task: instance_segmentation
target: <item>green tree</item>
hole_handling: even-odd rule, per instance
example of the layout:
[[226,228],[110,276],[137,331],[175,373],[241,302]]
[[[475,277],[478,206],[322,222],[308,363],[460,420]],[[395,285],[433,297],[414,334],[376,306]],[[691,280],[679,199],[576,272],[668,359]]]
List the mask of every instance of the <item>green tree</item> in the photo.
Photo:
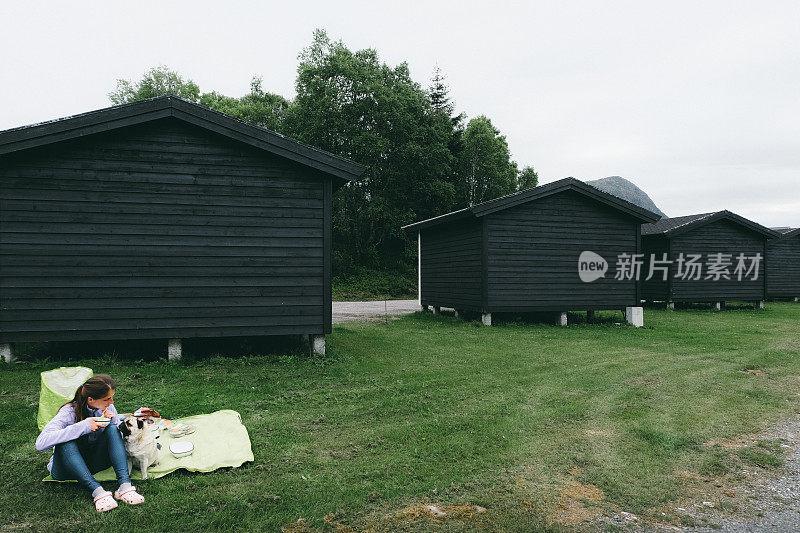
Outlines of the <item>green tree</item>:
[[[437,65],[427,92],[430,101],[434,122],[434,127],[438,129],[438,134],[447,138],[448,154],[447,158],[450,169],[450,182],[455,191],[459,180],[457,165],[457,161],[463,149],[463,138],[465,113],[455,114],[455,105],[449,94],[449,88],[445,82],[445,76]],[[444,205],[439,206],[440,212],[465,206],[459,204],[456,196],[454,204],[448,207]]]
[[487,117],[482,115],[469,121],[463,135],[463,150],[459,157],[460,189],[462,202],[472,205],[515,192],[517,188],[517,165],[511,158],[506,138],[495,128]]
[[253,77],[249,93],[237,99],[214,91],[201,94],[198,85],[164,66],[149,69],[140,81],[118,80],[116,90],[108,95],[116,105],[172,93],[253,124],[279,132],[304,142],[369,166],[361,178],[341,188],[333,198],[334,274],[345,275],[364,266],[385,270],[403,270],[410,267],[417,248],[400,226],[535,185],[539,177],[531,166],[518,173],[516,163],[511,161],[506,140],[485,116],[479,116],[464,126],[465,114],[457,114],[443,74],[437,66],[427,90],[412,80],[406,62],[393,67],[381,62],[375,49],[351,51],[340,41],[332,41],[323,30],[316,30],[310,45],[300,53],[296,82],[297,96],[293,102],[263,89],[261,78]]
[[340,41],[332,41],[323,30],[317,30],[310,46],[301,53],[296,84],[296,97],[286,116],[286,134],[305,142],[369,166],[363,177],[342,188],[334,197],[333,221],[335,270],[341,275],[357,265],[384,268],[397,268],[407,264],[411,254],[411,242],[400,228],[403,224],[438,214],[454,205],[453,160],[449,147],[452,128],[432,106],[427,93],[411,79],[407,63],[392,67],[381,62],[376,51],[369,49],[352,52]]
[[121,104],[133,102],[164,95],[175,95],[197,103],[200,98],[200,91],[198,86],[191,80],[183,78],[180,74],[163,65],[158,67],[152,68],[145,73],[141,81],[137,82],[122,79],[118,79],[116,89],[107,95],[114,104]]
[[538,186],[538,174],[535,170],[533,166],[527,166],[522,169],[517,177],[517,191],[522,190]]
[[216,110],[258,126],[279,132],[283,132],[283,121],[290,104],[290,102],[282,96],[264,91],[262,87],[262,78],[253,76],[250,87],[250,93],[238,98],[226,96],[216,92],[205,93],[200,96],[199,103]]

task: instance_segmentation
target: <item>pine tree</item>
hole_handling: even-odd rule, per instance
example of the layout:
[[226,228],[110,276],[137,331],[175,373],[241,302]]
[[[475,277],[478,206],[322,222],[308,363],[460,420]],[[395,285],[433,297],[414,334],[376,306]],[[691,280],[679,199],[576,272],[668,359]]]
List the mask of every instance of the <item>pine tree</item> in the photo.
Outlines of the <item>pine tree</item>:
[[428,92],[429,97],[433,111],[444,114],[451,118],[454,111],[454,104],[449,97],[449,88],[445,83],[445,77],[442,73],[440,68],[436,65]]

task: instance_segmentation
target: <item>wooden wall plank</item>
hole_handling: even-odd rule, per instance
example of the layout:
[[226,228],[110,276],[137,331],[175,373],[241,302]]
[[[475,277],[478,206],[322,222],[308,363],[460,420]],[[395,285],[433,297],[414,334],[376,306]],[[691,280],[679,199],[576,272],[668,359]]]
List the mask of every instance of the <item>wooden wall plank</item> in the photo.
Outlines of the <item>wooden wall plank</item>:
[[297,333],[316,334],[330,331],[330,216],[331,176],[171,118],[167,118],[0,156],[0,342],[59,340],[235,336]]
[[[731,300],[765,300],[764,280],[766,259],[765,241],[763,236],[729,220],[722,219],[691,230],[671,238],[656,236],[647,236],[643,238],[644,250],[648,257],[650,253],[656,253],[660,256],[665,251],[669,251],[669,258],[672,262],[669,281],[665,283],[654,280],[642,282],[646,299],[683,302],[711,302]],[[696,280],[676,278],[677,268],[677,260],[682,252],[686,258],[689,254],[701,254],[703,267],[702,279]],[[731,280],[721,280],[706,279],[707,273],[708,255],[718,253],[731,254],[733,264],[729,268]],[[749,258],[760,252],[762,258],[757,279],[753,280],[749,277],[740,281],[733,276],[737,257],[741,252]]]
[[481,306],[481,246],[482,240],[481,223],[474,222],[457,222],[449,225],[437,226],[427,229],[422,229],[421,249],[422,255],[422,288],[421,301],[423,305],[446,307],[454,307],[465,310],[479,310]]
[[[524,312],[596,309],[617,309],[638,304],[636,281],[630,280],[614,280],[614,266],[619,253],[636,253],[639,221],[617,210],[572,191],[566,191],[531,202],[486,216],[489,230],[488,255],[488,310]],[[601,255],[610,265],[605,277],[589,283],[582,282],[578,274],[578,258],[583,251],[592,251]]]
[[789,297],[793,298],[800,297],[800,234],[795,236],[771,240],[767,244],[767,289],[769,297]]

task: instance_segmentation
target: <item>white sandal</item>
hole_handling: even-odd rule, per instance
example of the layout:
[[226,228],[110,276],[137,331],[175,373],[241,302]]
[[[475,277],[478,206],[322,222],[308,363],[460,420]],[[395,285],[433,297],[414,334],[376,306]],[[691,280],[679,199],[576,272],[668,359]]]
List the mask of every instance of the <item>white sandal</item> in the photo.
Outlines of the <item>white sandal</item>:
[[95,507],[98,512],[103,512],[111,510],[117,507],[118,505],[110,491],[104,491],[94,498]]
[[136,486],[132,486],[121,493],[119,489],[114,493],[114,497],[127,503],[133,505],[139,504],[144,502],[144,497],[136,492]]

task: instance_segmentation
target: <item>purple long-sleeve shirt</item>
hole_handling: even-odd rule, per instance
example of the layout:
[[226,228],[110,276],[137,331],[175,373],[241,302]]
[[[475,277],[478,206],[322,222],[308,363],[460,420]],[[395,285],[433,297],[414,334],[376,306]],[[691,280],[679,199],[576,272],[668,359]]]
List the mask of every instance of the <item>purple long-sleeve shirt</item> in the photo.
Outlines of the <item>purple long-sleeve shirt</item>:
[[[93,443],[104,429],[99,429],[95,432],[91,432],[91,422],[86,418],[79,422],[75,423],[75,411],[72,403],[63,406],[54,417],[47,423],[38,437],[35,444],[37,450],[44,451],[53,448],[55,445],[74,440],[89,433],[89,441]],[[118,426],[122,421],[113,404],[110,404],[107,409],[108,413],[113,413],[110,423]],[[104,414],[102,409],[92,409],[87,407],[87,417],[100,417]],[[49,472],[52,467],[52,456],[47,466]]]

